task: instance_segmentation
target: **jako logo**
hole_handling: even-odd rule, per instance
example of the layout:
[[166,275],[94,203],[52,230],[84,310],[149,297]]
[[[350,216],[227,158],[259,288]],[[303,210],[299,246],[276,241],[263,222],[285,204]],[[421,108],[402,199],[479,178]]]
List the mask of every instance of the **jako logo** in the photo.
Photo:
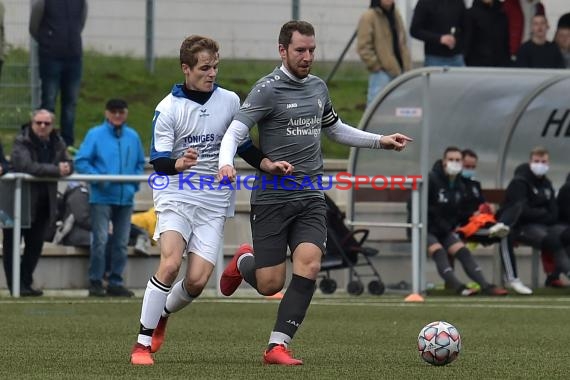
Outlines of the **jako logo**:
[[286,107],[287,109],[296,108],[298,107],[297,103],[289,103],[291,104],[287,104]]

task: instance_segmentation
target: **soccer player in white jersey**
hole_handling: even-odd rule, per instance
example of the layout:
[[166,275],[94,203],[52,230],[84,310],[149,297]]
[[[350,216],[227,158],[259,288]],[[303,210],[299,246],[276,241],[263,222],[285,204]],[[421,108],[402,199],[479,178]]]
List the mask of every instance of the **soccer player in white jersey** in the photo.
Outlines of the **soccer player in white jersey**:
[[286,275],[286,261],[287,245],[292,253],[293,276],[278,309],[276,322],[263,357],[265,364],[298,365],[303,362],[293,357],[288,345],[302,322],[312,298],[322,256],[325,252],[326,232],[325,200],[322,190],[306,185],[308,177],[315,185],[324,172],[320,142],[321,130],[334,141],[350,146],[402,150],[411,139],[399,133],[383,136],[362,131],[343,123],[335,113],[325,82],[310,74],[315,48],[315,33],[311,24],[301,21],[289,21],[282,26],[278,42],[282,65],[258,81],[249,94],[224,136],[220,150],[219,177],[235,178],[233,158],[240,140],[248,135],[248,131],[257,123],[260,137],[260,149],[271,161],[286,161],[293,165],[292,181],[298,188],[294,190],[279,188],[282,178],[266,176],[257,189],[253,191],[251,200],[253,247],[242,245],[224,271],[219,285],[224,295],[232,295],[243,279],[264,295],[274,295],[283,288]]
[[[210,38],[195,35],[184,39],[180,49],[180,61],[185,80],[183,84],[174,85],[172,91],[156,107],[153,122],[153,134],[150,159],[155,171],[153,178],[148,178],[153,190],[153,197],[158,219],[154,239],[160,239],[161,257],[157,273],[148,281],[142,304],[139,335],[131,353],[131,363],[137,365],[154,365],[152,354],[158,350],[163,342],[168,316],[188,305],[200,295],[213,271],[220,245],[223,241],[223,228],[226,217],[232,215],[230,186],[215,186],[221,190],[210,190],[204,183],[212,183],[218,171],[218,158],[221,140],[239,107],[238,95],[215,85],[219,62],[218,43]],[[246,138],[237,153],[257,169],[276,174],[285,174],[291,171],[289,163],[271,162]],[[185,278],[173,285],[180,269],[184,252],[188,254]]]

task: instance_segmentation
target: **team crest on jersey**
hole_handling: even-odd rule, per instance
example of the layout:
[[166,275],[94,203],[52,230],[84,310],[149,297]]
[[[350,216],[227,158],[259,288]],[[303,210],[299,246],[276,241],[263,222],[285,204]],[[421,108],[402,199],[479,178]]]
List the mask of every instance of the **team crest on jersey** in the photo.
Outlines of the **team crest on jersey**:
[[322,101],[319,99],[317,99],[318,107],[321,108],[323,107]]

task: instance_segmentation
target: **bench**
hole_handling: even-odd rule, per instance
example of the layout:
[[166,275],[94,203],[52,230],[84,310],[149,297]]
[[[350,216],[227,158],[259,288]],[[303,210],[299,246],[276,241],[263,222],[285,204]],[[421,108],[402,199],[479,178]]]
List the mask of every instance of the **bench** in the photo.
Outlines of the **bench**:
[[[379,191],[372,188],[361,188],[357,190],[353,190],[355,204],[365,202],[369,202],[373,203],[377,202],[392,203],[406,203],[409,201],[411,194],[410,190]],[[531,255],[531,285],[534,289],[538,288],[540,260],[540,250],[532,248]],[[502,203],[505,195],[505,189],[483,189],[483,195],[488,202],[496,205]],[[403,243],[410,242],[410,238],[398,238],[383,240],[391,243]]]

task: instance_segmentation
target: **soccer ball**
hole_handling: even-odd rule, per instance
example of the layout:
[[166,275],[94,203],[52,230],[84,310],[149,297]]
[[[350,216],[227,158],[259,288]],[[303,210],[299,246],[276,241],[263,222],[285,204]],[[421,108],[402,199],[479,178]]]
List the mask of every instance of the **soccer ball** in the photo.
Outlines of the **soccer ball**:
[[420,332],[418,338],[418,348],[421,358],[432,365],[441,366],[451,363],[458,357],[461,349],[461,338],[459,332],[456,327],[449,323],[444,321],[436,321],[426,325]]

